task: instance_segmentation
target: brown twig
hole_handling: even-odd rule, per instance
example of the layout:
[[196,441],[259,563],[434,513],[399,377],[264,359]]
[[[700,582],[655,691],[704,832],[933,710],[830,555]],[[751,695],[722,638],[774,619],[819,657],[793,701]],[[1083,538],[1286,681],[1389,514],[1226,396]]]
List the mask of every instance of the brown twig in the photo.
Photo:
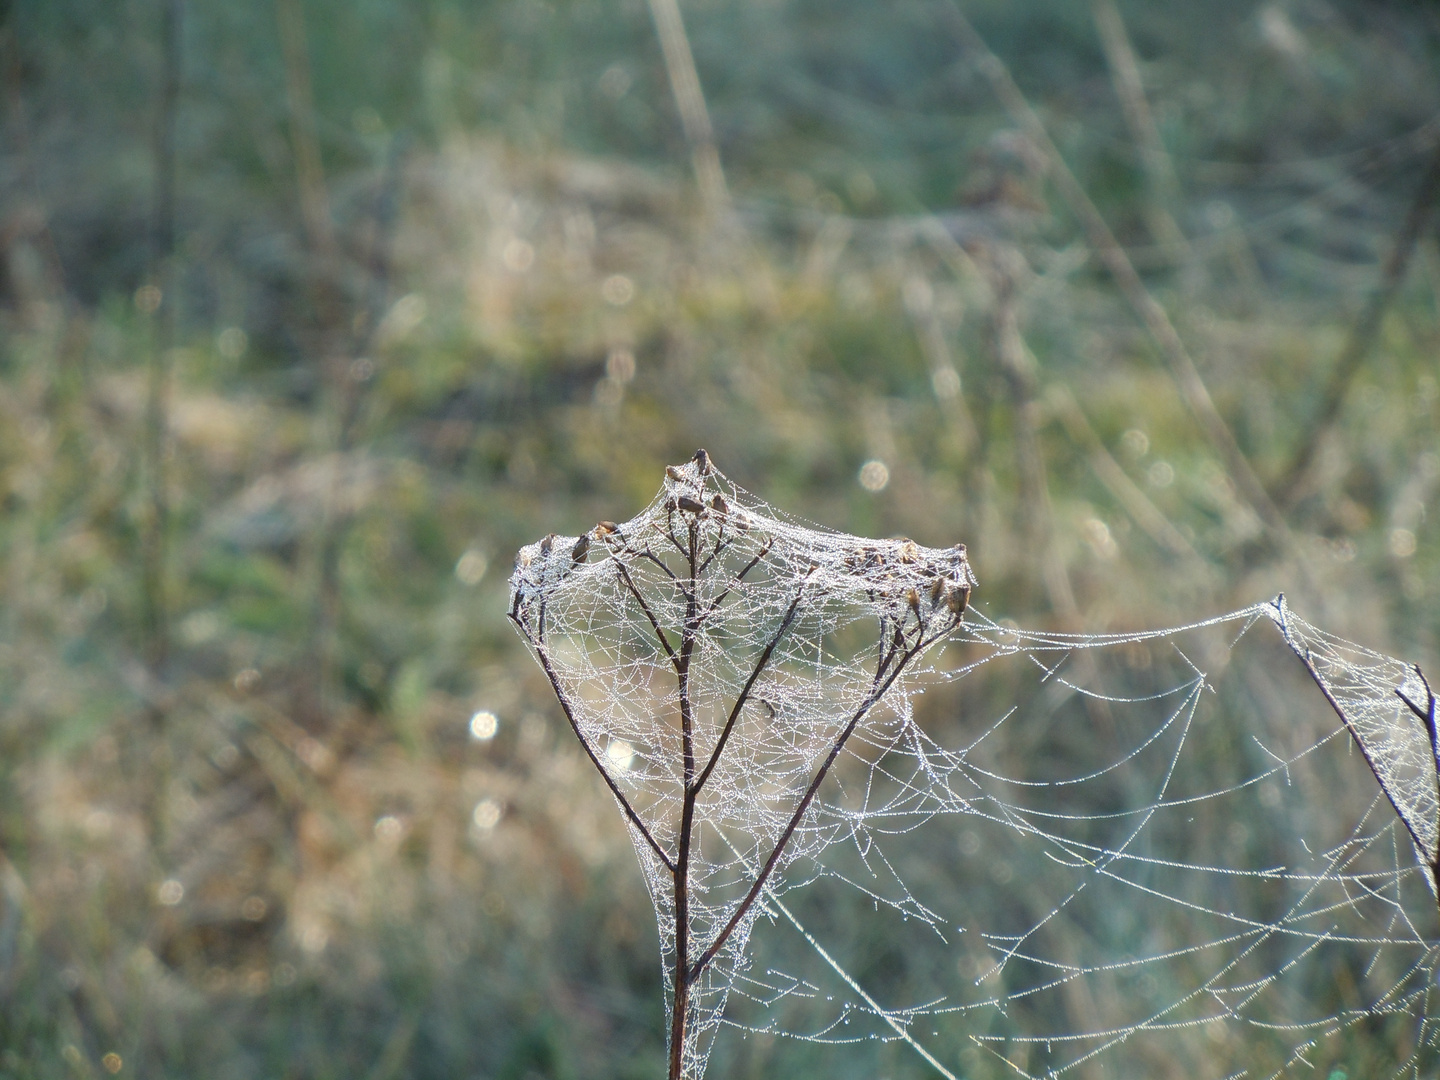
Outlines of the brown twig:
[[[1437,769],[1437,798],[1440,798],[1440,731],[1437,731],[1437,698],[1419,664],[1413,666],[1413,670],[1423,685],[1427,695],[1427,704],[1423,709],[1404,693],[1403,687],[1395,687],[1395,693],[1417,718],[1424,724],[1431,743],[1432,753]],[[1436,857],[1440,857],[1439,850]]]
[[1352,329],[1329,377],[1315,418],[1307,427],[1308,437],[1297,451],[1277,489],[1283,505],[1294,506],[1308,491],[1312,472],[1320,450],[1331,436],[1346,393],[1377,339],[1386,312],[1405,280],[1419,237],[1429,222],[1440,192],[1440,139],[1436,139],[1433,151],[1409,210],[1381,271],[1380,283],[1369,299]]
[[673,667],[679,672],[681,662],[644,597],[640,592],[624,564],[616,560],[616,567],[621,580],[636,599],[655,632]]
[[774,649],[787,631],[793,621],[804,593],[803,582],[780,624],[779,628],[763,650],[746,682],[737,696],[723,729],[704,769],[692,785],[697,796],[715,767],[728,741],[739,716],[747,701],[754,685],[768,664]]
[[1047,157],[1056,187],[1081,224],[1088,241],[1159,348],[1184,401],[1212,446],[1220,453],[1241,497],[1247,502],[1274,535],[1284,536],[1288,530],[1282,515],[1258,479],[1225,420],[1221,416],[1185,346],[1164,308],[1153,298],[1093,202],[1068,167],[1039,116],[1026,99],[1003,62],[994,55],[954,1],[941,7],[962,47],[974,55],[978,67],[1013,120]]
[[719,951],[751,908],[778,864],[792,836],[807,812],[819,788],[860,722],[883,696],[913,658],[953,627],[955,620],[927,640],[918,636],[915,642],[892,667],[891,663],[899,650],[894,649],[878,664],[872,687],[835,741],[825,761],[817,771],[751,887],[726,924],[690,969],[688,979],[693,982]]
[[675,863],[655,838],[603,765],[595,751],[580,729],[573,707],[550,658],[548,650],[542,638],[531,630],[526,612],[519,607],[508,615],[521,631],[534,650],[549,681],[566,718],[583,749],[614,795],[629,820],[666,868],[674,873]]
[[315,122],[311,71],[303,15],[298,0],[276,0],[276,12],[284,61],[291,139],[294,155],[302,218],[309,242],[317,254],[327,260],[334,255],[336,246]]
[[672,1020],[670,1036],[670,1080],[680,1080],[689,1014],[689,874],[695,812],[699,789],[695,781],[694,724],[689,675],[700,624],[698,602],[698,554],[700,519],[698,513],[689,523],[687,557],[690,589],[685,591],[686,607],[677,677],[682,731],[682,811],[674,871],[675,963],[672,988]]

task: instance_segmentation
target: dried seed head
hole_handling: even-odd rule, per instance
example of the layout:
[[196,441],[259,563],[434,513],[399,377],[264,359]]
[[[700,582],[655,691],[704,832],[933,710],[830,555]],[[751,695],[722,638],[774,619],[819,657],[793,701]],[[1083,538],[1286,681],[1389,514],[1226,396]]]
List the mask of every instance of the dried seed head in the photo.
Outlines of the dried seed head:
[[670,480],[678,482],[683,482],[685,478],[684,474],[678,466],[670,465],[665,467],[665,474]]
[[945,590],[945,580],[943,576],[937,576],[934,580],[929,591],[930,602],[932,607],[938,607]]
[[550,533],[540,541],[539,549],[542,556],[548,556],[551,552],[554,541],[558,534]]
[[677,500],[677,505],[680,510],[698,515],[702,513],[705,509],[703,505],[697,501],[687,496],[680,496]]
[[533,555],[529,548],[523,548],[517,553],[516,564],[517,568],[522,569],[528,568],[531,564],[533,560]]
[[967,584],[952,583],[946,594],[946,600],[947,606],[951,612],[958,616],[963,614],[967,607],[971,587]]
[[906,599],[909,606],[914,613],[917,619],[923,621],[921,614],[919,593],[916,588],[912,586],[907,590]]
[[600,538],[604,538],[608,536],[618,534],[620,528],[615,523],[607,520],[599,522],[592,530],[596,537]]
[[694,453],[693,460],[698,468],[699,475],[704,476],[708,475],[711,467],[709,457],[705,449],[701,448]]
[[919,552],[916,543],[908,538],[902,538],[899,548],[899,558],[900,562],[908,564],[914,562],[918,557]]
[[589,535],[581,535],[572,549],[571,556],[574,563],[578,564],[585,559],[589,549],[591,541]]
[[728,504],[721,494],[716,493],[711,500],[711,506],[718,514],[723,515],[728,512]]

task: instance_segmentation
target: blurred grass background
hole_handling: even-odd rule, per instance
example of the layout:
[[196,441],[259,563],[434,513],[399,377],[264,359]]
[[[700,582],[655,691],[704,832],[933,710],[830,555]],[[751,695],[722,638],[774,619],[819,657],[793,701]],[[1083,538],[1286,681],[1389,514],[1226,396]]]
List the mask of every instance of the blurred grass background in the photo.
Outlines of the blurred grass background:
[[[797,0],[694,0],[682,9],[713,142],[678,105],[651,9],[639,0],[288,0],[237,6],[205,0],[8,0],[0,25],[0,1076],[641,1077],[663,1072],[663,1021],[653,920],[621,824],[504,619],[507,566],[520,543],[631,515],[657,488],[661,467],[705,446],[728,475],[774,503],[836,529],[969,545],[984,610],[1028,624],[1095,630],[1174,624],[1287,591],[1295,608],[1333,631],[1404,656],[1435,656],[1440,542],[1425,513],[1440,483],[1440,249],[1434,222],[1440,22],[1431,6],[1407,2],[965,3],[1176,329],[1241,456],[1227,455],[1107,270],[1051,155],[1024,131],[943,5]],[[494,715],[493,736],[471,735],[476,712]]]

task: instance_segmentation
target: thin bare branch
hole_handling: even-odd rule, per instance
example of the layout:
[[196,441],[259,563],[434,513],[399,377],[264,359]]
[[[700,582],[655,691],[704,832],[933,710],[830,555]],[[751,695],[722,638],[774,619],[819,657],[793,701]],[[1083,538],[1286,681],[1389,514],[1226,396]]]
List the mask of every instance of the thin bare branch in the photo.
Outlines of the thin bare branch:
[[644,551],[638,553],[639,557],[645,558],[653,563],[657,566],[674,581],[678,582],[679,579],[671,569],[647,547]]
[[[1414,665],[1413,669],[1425,688],[1427,695],[1427,706],[1423,709],[1406,695],[1402,687],[1395,688],[1395,692],[1402,701],[1424,724],[1431,743],[1433,757],[1436,763],[1437,777],[1437,797],[1440,797],[1440,731],[1437,731],[1437,698],[1419,665]],[[1437,861],[1440,861],[1440,850],[1437,850]]]
[[917,647],[906,652],[886,675],[887,661],[878,667],[872,687],[834,743],[825,761],[815,775],[749,891],[711,944],[688,970],[687,980],[693,982],[719,951],[752,906],[776,867],[793,834],[808,810],[819,788],[859,723],[890,687],[911,659],[922,651]]
[[550,683],[565,716],[585,752],[621,806],[624,813],[665,867],[673,874],[676,869],[675,863],[656,840],[601,762],[596,752],[581,731],[571,703],[555,670],[543,640],[531,632],[527,620],[512,612],[511,617],[533,648]]
[[177,156],[177,119],[182,76],[183,0],[165,0],[162,17],[163,69],[154,142],[155,191],[149,273],[152,286],[160,291],[152,315],[142,447],[147,505],[142,527],[142,596],[146,654],[152,669],[158,670],[168,655],[170,642],[166,571],[170,512],[166,463],[167,455],[171,370],[170,356],[175,337],[178,284],[175,267]]
[[1416,849],[1421,855],[1430,870],[1434,883],[1440,889],[1440,850],[1434,851],[1429,850],[1385,783],[1380,780],[1382,774],[1375,760],[1345,711],[1315,667],[1309,648],[1298,643],[1292,636],[1285,619],[1286,609],[1281,596],[1276,602],[1279,613],[1279,627],[1286,642],[1301,662],[1328,703],[1349,733],[1393,809],[1411,837]]
[[951,0],[942,7],[958,40],[976,59],[978,67],[1013,120],[1047,158],[1056,187],[1081,224],[1088,241],[1159,348],[1187,406],[1213,447],[1220,453],[1240,495],[1275,536],[1284,537],[1288,531],[1284,518],[1258,479],[1225,420],[1221,416],[1190,355],[1164,308],[1154,299],[1096,207],[1069,168],[1038,114],[1026,99],[1004,64],[988,47],[955,2]]
[[665,650],[673,666],[679,672],[682,659],[677,655],[665,635],[658,621],[643,596],[638,589],[624,564],[616,560],[616,566],[620,577],[637,601],[653,628],[657,637]]
[[722,542],[723,530],[723,524],[718,532],[715,547],[702,563],[698,569],[697,573],[703,575],[706,570],[718,555],[728,548],[733,541],[733,537]]
[[736,574],[731,584],[712,601],[701,620],[713,613],[733,590],[735,586],[741,584],[748,573],[760,562],[773,546],[773,539],[767,541],[757,555],[741,570]]
[[768,664],[773,651],[792,623],[804,593],[804,581],[797,592],[776,632],[763,649],[752,671],[737,698],[707,763],[691,788],[693,794],[698,795],[717,763],[728,741],[740,714],[748,699],[753,686]]
[[335,255],[336,246],[316,128],[310,63],[303,16],[298,0],[276,0],[276,10],[284,61],[291,136],[295,159],[303,222],[312,248],[324,260]]
[[1169,156],[1166,152],[1146,96],[1136,56],[1115,0],[1092,0],[1092,11],[1126,123],[1139,149],[1149,189],[1145,214],[1149,231],[1165,251],[1172,264],[1178,266],[1189,260],[1191,247],[1169,210],[1178,198],[1179,185]]

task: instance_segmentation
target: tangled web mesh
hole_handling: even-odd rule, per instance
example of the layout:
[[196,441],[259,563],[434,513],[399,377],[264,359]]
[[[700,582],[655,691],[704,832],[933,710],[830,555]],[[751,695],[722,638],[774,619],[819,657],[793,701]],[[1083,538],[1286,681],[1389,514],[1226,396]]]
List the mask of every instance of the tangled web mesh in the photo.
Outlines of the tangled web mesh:
[[[1431,1015],[1437,966],[1435,705],[1418,670],[1324,634],[1276,600],[1182,628],[1095,637],[1035,633],[994,622],[968,605],[974,582],[963,545],[944,550],[838,534],[789,518],[728,481],[704,456],[668,470],[660,495],[634,519],[522,548],[511,581],[511,614],[552,683],[564,712],[624,812],[657,913],[671,1026],[672,1074],[699,1078],[717,1042],[732,1061],[773,1076],[799,1064],[843,1075],[1132,1076],[1432,1075],[1440,1059]],[[913,709],[924,687],[939,699],[918,723]]]

